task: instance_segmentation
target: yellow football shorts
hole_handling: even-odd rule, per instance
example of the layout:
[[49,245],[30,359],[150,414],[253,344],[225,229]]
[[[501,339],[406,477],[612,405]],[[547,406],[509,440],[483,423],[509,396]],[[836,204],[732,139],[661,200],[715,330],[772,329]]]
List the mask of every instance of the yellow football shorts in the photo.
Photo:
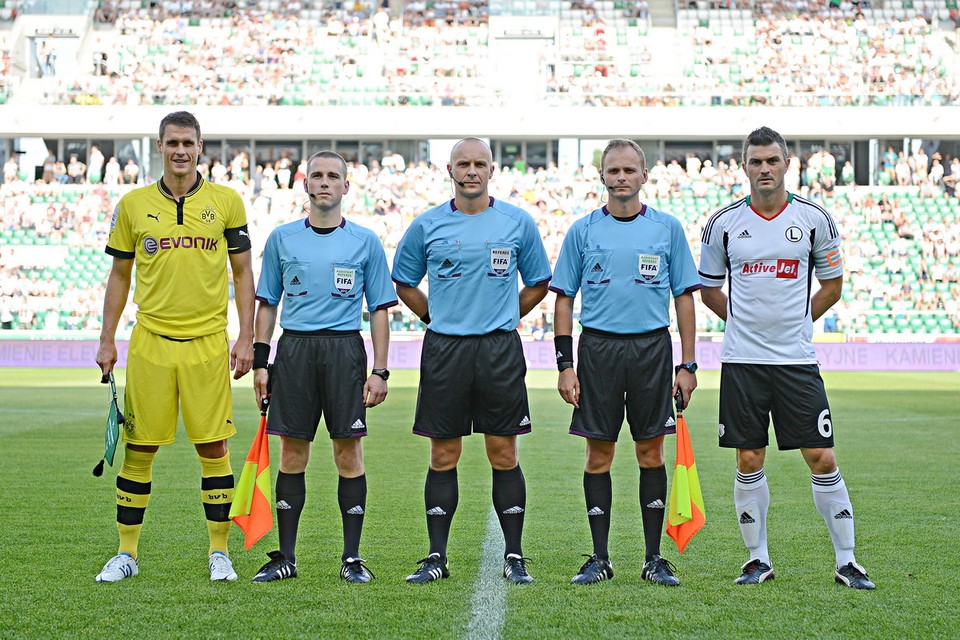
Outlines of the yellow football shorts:
[[186,433],[190,441],[195,444],[213,442],[229,438],[237,433],[232,418],[232,395],[230,383],[229,348],[226,331],[186,341],[174,341],[152,333],[136,324],[132,333],[127,358],[127,373],[124,406],[125,417],[123,439],[127,443],[143,445],[161,445],[174,443],[178,418],[178,408],[181,409]]

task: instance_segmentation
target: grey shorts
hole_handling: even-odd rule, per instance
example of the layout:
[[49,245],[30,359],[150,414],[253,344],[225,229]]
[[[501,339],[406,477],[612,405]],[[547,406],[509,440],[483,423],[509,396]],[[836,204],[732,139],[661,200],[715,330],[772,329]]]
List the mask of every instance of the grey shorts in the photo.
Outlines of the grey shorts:
[[367,435],[363,389],[366,377],[367,357],[363,340],[358,332],[301,332],[285,331],[279,339],[277,353],[271,372],[272,394],[268,418],[267,433],[313,441],[322,416],[331,439],[360,437]]
[[448,336],[428,330],[425,335],[422,349],[419,392],[413,433],[433,438],[454,438],[469,435],[473,432],[505,436],[522,434],[532,431],[525,380],[526,365],[520,338],[516,331],[499,331],[477,336]]
[[577,375],[580,383],[580,408],[574,410],[570,428],[571,434],[599,440],[616,442],[624,419],[624,411],[634,441],[646,440],[676,431],[671,394],[673,382],[672,347],[669,331],[665,328],[642,335],[618,336],[584,329],[579,339]]
[[830,448],[834,446],[832,419],[823,381],[817,365],[770,365],[726,363],[721,367],[719,443],[721,447],[748,449],[766,448],[769,443],[769,424],[772,417],[778,449],[787,450],[802,448]]

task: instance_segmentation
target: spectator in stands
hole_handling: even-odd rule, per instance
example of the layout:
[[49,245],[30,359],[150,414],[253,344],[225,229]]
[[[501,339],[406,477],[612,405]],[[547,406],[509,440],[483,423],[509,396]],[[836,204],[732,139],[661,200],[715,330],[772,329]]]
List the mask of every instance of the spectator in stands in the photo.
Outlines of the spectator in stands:
[[4,164],[3,171],[4,181],[5,185],[11,183],[19,179],[19,166],[15,154],[12,154]]
[[103,181],[106,186],[115,186],[121,184],[122,180],[122,170],[115,156],[111,156],[105,166],[104,177]]
[[67,165],[64,161],[57,159],[54,164],[53,175],[53,182],[57,184],[67,184],[69,180]]
[[99,184],[102,179],[104,168],[104,156],[97,145],[93,144],[90,149],[87,160],[87,181],[91,184]]
[[78,155],[72,154],[67,165],[68,184],[80,184],[84,182],[87,167],[86,164],[79,160]]
[[54,171],[57,160],[57,156],[52,149],[48,149],[48,153],[42,165],[42,178],[43,182],[48,183],[54,182]]
[[139,166],[133,158],[129,158],[123,172],[124,184],[138,184],[140,170]]

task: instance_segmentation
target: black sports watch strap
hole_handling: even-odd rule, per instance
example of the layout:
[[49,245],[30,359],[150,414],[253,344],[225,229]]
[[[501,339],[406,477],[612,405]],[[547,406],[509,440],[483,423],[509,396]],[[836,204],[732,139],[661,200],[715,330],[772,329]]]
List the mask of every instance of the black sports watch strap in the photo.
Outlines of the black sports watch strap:
[[675,366],[675,374],[678,374],[681,369],[684,369],[693,374],[697,373],[698,367],[696,361],[692,361]]

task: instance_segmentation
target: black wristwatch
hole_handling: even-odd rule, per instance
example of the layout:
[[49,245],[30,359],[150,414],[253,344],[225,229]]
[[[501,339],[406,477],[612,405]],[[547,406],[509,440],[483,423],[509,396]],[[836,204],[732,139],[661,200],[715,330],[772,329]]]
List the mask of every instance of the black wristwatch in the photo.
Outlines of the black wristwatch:
[[574,367],[574,363],[568,361],[558,362],[558,372],[562,372],[567,369],[570,369]]
[[389,380],[390,375],[390,371],[386,368],[374,368],[370,374],[375,375],[381,378],[385,381]]
[[690,362],[682,364],[675,366],[675,374],[678,374],[681,369],[684,369],[693,374],[697,373],[698,367],[696,361],[690,361]]

